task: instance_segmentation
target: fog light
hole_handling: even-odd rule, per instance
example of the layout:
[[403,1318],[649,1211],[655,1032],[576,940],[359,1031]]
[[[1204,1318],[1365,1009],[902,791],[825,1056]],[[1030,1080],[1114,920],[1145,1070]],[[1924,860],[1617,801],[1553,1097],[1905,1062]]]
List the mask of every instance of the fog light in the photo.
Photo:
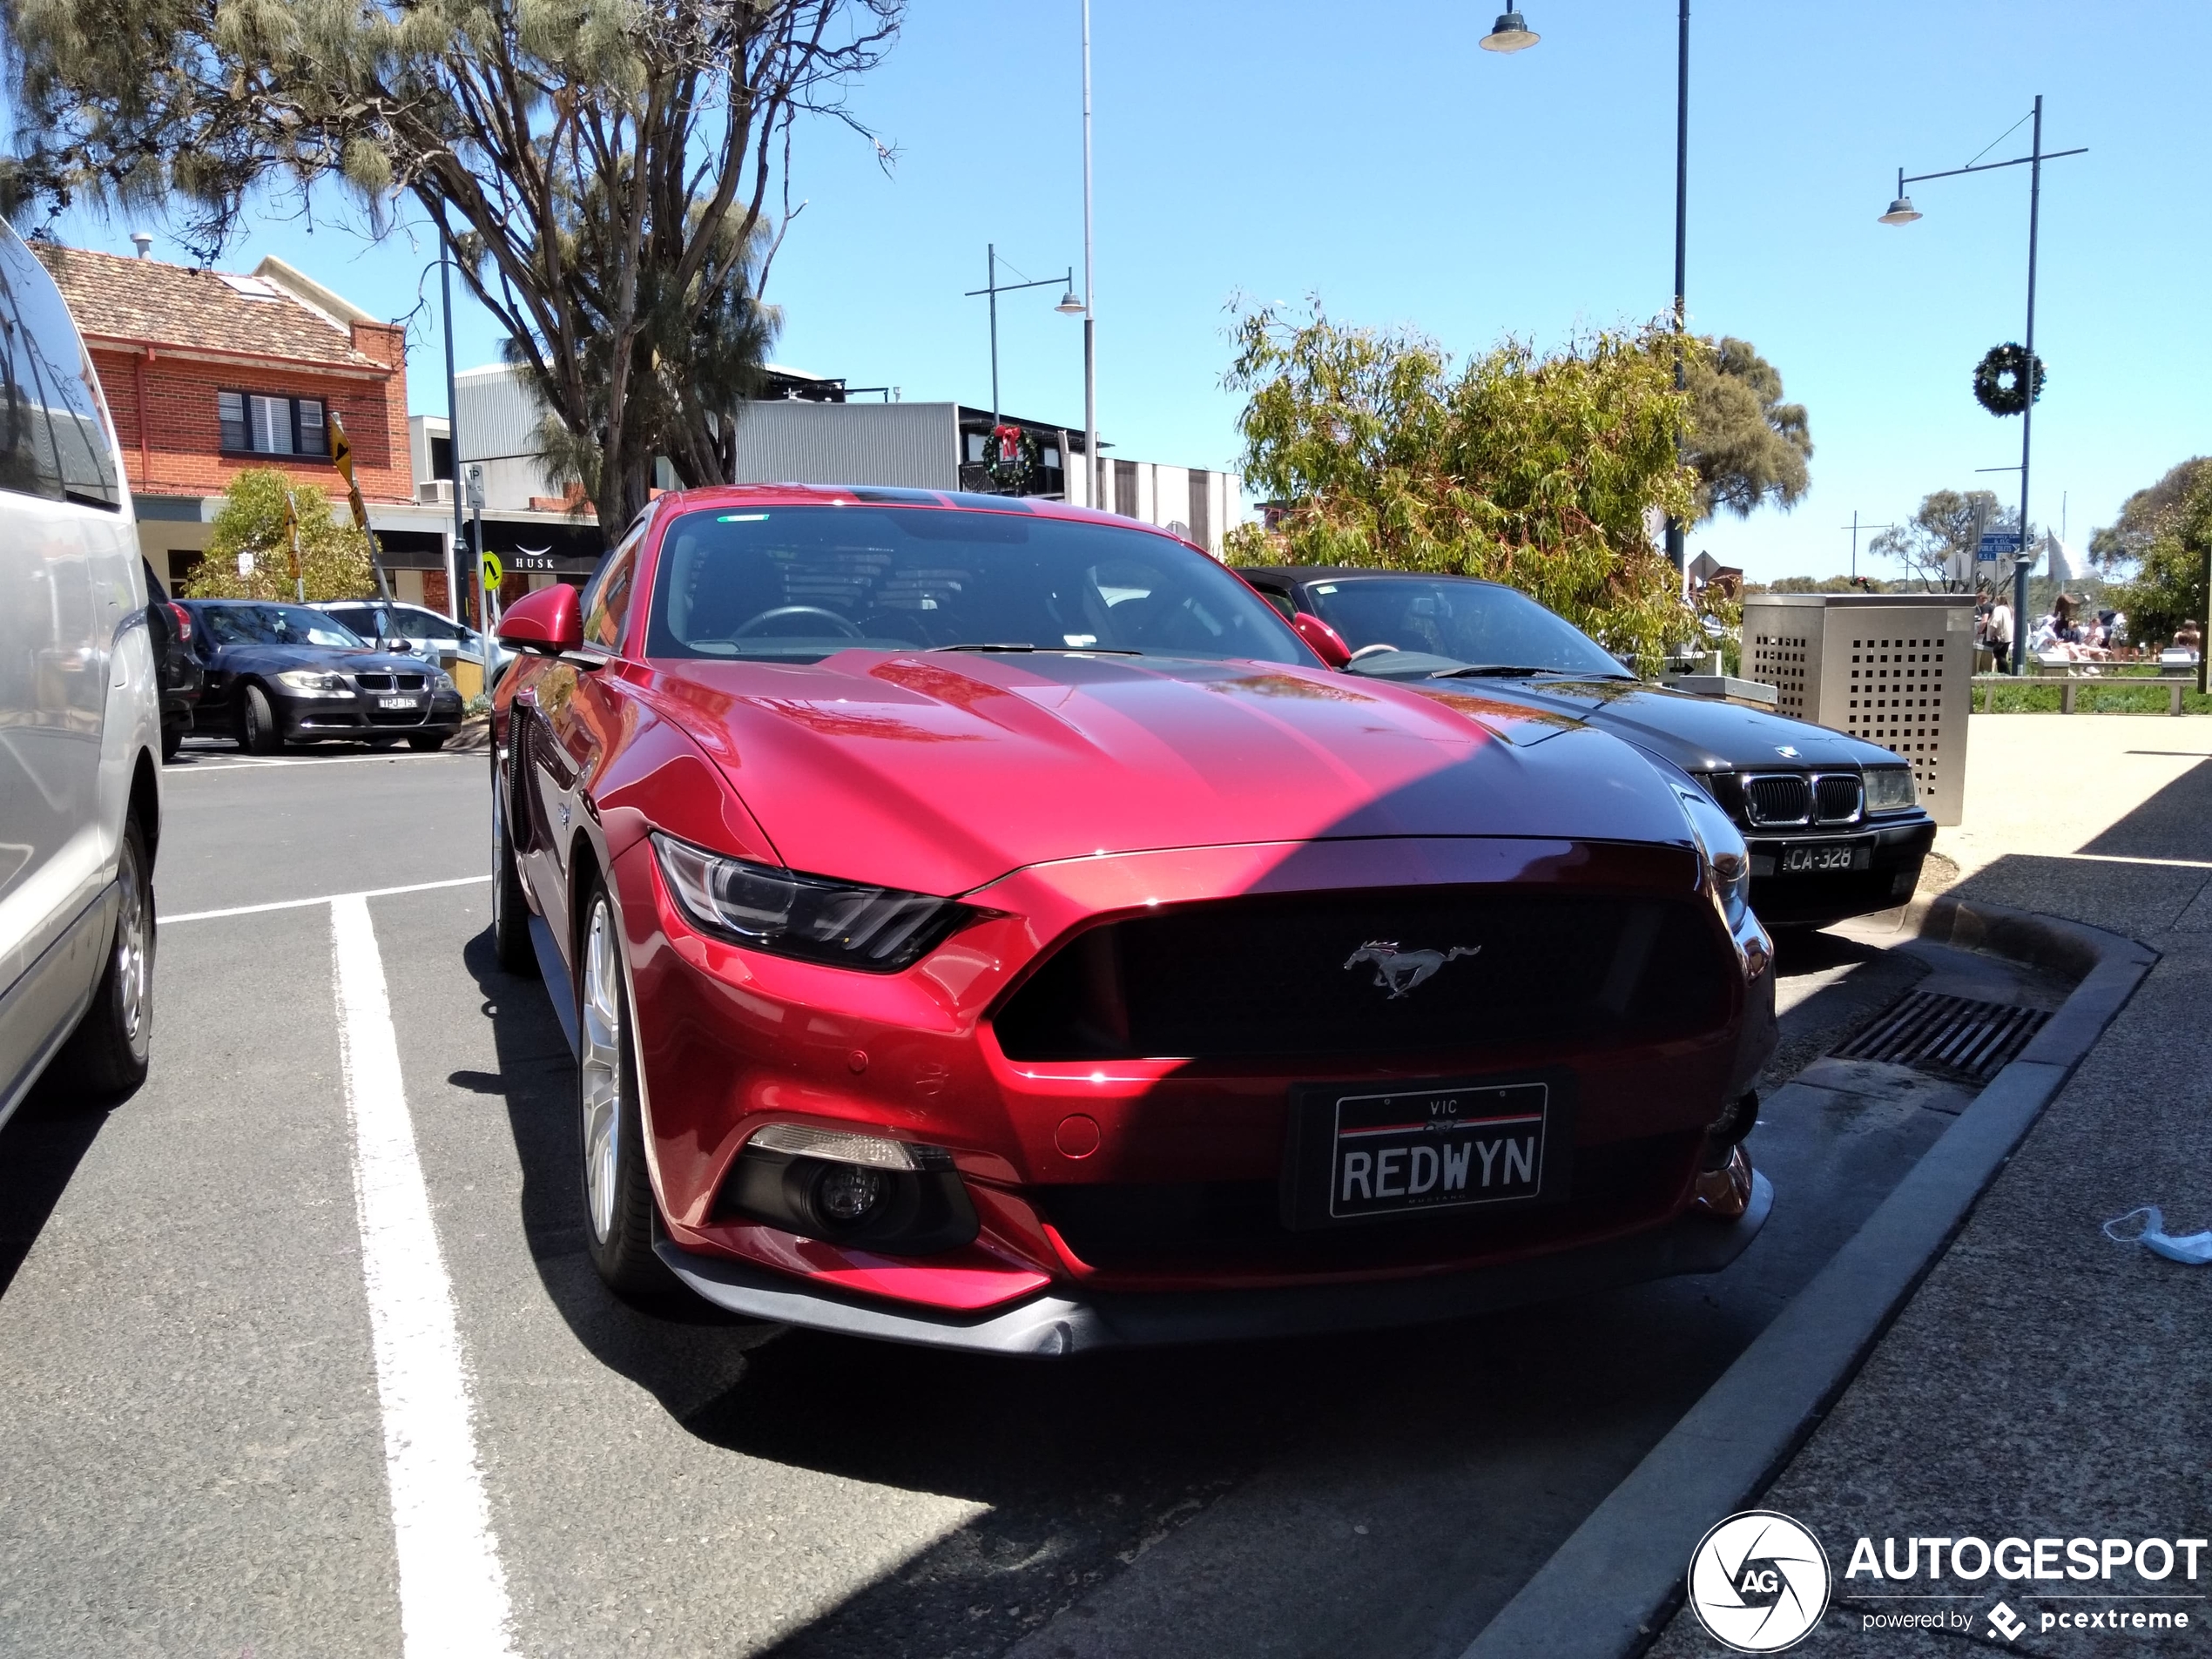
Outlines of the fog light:
[[867,1166],[839,1163],[827,1166],[817,1182],[813,1202],[826,1218],[841,1226],[855,1224],[867,1217],[881,1204],[890,1183],[884,1171]]

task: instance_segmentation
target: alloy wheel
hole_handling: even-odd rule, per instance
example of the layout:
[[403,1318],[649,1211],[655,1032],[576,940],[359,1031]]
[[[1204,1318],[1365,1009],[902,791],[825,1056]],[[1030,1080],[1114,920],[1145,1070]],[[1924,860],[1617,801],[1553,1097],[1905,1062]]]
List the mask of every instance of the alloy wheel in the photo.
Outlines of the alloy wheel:
[[148,932],[150,913],[135,848],[127,835],[121,843],[119,865],[120,905],[116,933],[115,965],[123,1034],[135,1049],[149,1002],[152,958]]
[[586,1197],[594,1238],[603,1244],[613,1231],[619,1150],[621,1065],[619,1009],[622,989],[611,909],[603,894],[593,906],[585,943],[580,1014],[580,1091]]

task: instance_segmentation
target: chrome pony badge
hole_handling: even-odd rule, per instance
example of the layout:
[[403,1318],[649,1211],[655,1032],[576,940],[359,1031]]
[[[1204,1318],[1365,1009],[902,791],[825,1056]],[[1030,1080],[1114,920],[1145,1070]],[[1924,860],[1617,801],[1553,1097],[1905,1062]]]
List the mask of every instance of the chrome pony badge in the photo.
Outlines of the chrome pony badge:
[[1355,951],[1343,966],[1348,970],[1365,962],[1375,966],[1375,984],[1386,989],[1390,999],[1402,998],[1437,973],[1448,961],[1478,954],[1481,947],[1454,947],[1446,950],[1401,951],[1395,941],[1370,941]]

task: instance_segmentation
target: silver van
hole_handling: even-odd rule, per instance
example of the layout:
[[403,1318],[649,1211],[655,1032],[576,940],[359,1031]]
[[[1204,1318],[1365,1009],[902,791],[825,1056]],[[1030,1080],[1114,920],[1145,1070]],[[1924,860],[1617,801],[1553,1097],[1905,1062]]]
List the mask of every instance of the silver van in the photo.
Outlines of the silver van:
[[89,356],[56,286],[13,229],[0,222],[0,1124],[51,1067],[65,1088],[111,1097],[141,1083],[148,1065],[155,939],[152,871],[160,825],[160,695],[133,516],[110,417]]

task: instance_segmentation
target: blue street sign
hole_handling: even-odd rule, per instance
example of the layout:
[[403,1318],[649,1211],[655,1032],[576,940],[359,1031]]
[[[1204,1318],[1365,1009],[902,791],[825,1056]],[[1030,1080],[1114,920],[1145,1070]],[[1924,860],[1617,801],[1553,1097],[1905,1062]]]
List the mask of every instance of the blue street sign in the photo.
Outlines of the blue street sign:
[[2004,555],[2018,555],[2022,543],[2021,533],[2018,531],[1986,531],[1979,537],[1977,552],[1977,563],[1993,563]]

